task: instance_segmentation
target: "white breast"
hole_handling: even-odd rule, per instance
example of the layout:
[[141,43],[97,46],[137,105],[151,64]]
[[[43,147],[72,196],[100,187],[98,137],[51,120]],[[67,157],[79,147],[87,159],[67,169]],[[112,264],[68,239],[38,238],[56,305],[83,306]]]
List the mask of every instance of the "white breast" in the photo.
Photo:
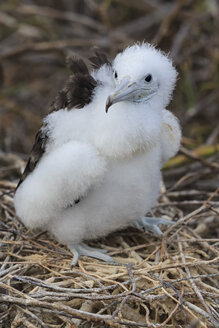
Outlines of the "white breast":
[[146,153],[137,153],[131,158],[118,161],[112,161],[108,163],[108,170],[104,179],[96,188],[91,191],[76,205],[63,211],[62,216],[53,220],[51,225],[47,227],[56,237],[59,240],[64,243],[77,243],[84,239],[90,239],[107,234],[110,232],[129,225],[137,220],[141,217],[146,214],[155,203],[159,192],[160,172],[160,150],[158,146]]

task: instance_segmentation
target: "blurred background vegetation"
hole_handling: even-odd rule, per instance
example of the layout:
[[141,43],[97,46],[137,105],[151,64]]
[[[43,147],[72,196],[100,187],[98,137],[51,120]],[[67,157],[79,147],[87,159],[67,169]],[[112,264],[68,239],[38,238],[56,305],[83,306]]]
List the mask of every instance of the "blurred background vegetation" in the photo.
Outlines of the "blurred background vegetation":
[[218,143],[219,112],[218,107],[218,83],[219,79],[218,66],[218,19],[219,15],[218,2],[214,0],[153,0],[62,0],[0,0],[0,150],[4,152],[12,152],[20,155],[25,159],[31,148],[34,138],[43,118],[48,111],[48,107],[52,100],[67,78],[69,73],[66,67],[66,56],[71,55],[80,55],[87,59],[95,45],[104,51],[112,58],[119,51],[136,41],[144,40],[156,45],[163,50],[170,53],[179,72],[179,77],[173,100],[169,107],[179,118],[183,127],[183,144],[189,149],[197,148],[201,145],[214,145]]

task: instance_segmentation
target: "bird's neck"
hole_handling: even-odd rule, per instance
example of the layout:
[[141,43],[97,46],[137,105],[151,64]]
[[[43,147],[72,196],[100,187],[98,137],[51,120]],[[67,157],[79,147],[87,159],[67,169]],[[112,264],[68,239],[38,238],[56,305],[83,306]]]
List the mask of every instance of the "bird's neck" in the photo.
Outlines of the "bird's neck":
[[134,152],[149,151],[157,143],[160,136],[161,126],[161,110],[154,108],[149,104],[139,103],[137,104],[121,102],[112,106],[107,114],[104,111],[102,107],[98,109],[96,107],[95,115],[93,115],[93,125],[92,132],[94,140],[94,143],[101,153],[109,157],[127,157]]

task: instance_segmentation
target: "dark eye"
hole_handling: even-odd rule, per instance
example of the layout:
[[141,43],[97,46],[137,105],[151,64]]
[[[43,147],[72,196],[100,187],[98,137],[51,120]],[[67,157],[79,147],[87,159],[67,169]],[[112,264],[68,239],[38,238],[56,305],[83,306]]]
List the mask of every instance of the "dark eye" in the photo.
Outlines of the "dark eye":
[[150,82],[152,80],[152,76],[153,75],[149,74],[145,77],[145,81],[148,82]]
[[116,71],[115,71],[114,76],[117,80],[118,75]]

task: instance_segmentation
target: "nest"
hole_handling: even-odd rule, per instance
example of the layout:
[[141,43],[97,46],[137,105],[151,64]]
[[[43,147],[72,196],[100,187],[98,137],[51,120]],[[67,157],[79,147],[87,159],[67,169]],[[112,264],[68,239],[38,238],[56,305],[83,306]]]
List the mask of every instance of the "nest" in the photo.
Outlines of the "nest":
[[[154,215],[173,220],[174,224],[166,229],[161,237],[152,236],[151,234],[131,228],[114,233],[101,240],[94,241],[89,245],[106,249],[115,260],[115,265],[84,257],[80,259],[77,266],[71,269],[72,255],[65,246],[58,244],[56,240],[45,232],[28,231],[17,218],[13,206],[13,192],[16,185],[13,181],[23,165],[23,161],[15,155],[1,154],[0,159],[2,165],[0,187],[0,202],[1,224],[0,228],[1,244],[0,258],[1,262],[0,273],[0,324],[1,328],[38,327],[152,327],[218,327],[218,280],[219,244],[218,233],[219,196],[215,184],[218,173],[218,168],[215,160],[194,161],[190,163],[184,163],[182,167],[174,168],[164,172],[166,188],[163,184],[158,205],[153,210]],[[190,169],[190,175],[186,174]]]

